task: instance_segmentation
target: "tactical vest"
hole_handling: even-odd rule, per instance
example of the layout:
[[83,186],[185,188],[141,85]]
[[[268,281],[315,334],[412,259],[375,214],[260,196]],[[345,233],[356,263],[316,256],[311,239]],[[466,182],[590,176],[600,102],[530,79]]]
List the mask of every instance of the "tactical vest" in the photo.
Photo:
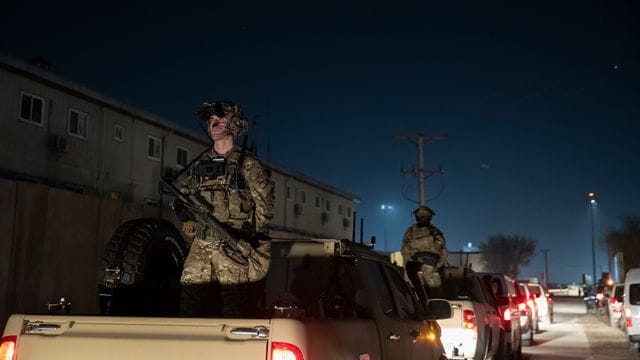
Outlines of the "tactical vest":
[[224,165],[222,173],[212,177],[202,176],[197,176],[196,187],[195,192],[199,193],[213,208],[213,215],[220,221],[228,224],[234,228],[240,229],[243,223],[247,222],[254,223],[254,213],[255,205],[242,173],[242,168],[244,161],[241,150],[235,146],[226,157],[212,155],[208,152],[203,155],[194,166],[210,160],[219,160],[224,159]]

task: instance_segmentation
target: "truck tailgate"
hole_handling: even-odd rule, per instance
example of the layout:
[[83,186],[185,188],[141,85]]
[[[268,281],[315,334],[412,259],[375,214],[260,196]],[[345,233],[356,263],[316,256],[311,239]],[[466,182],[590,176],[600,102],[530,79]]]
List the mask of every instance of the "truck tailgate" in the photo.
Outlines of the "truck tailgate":
[[203,319],[169,318],[107,317],[89,317],[75,316],[71,317],[38,315],[13,315],[7,324],[4,335],[18,335],[17,350],[17,358],[21,360],[40,359],[67,359],[71,358],[102,359],[141,359],[146,358],[179,360],[208,358],[267,359],[270,320],[264,319],[249,320],[245,319]]

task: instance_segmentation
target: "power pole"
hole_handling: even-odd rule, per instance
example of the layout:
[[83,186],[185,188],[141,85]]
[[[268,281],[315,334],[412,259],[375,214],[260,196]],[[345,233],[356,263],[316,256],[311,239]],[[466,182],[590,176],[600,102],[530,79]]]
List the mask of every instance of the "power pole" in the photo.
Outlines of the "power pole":
[[544,284],[545,288],[549,289],[548,288],[548,281],[549,277],[548,266],[548,252],[551,250],[547,249],[542,250],[542,251],[544,254],[545,269]]
[[401,134],[394,137],[395,139],[408,140],[417,145],[418,151],[418,167],[413,167],[407,170],[402,169],[403,172],[409,172],[418,177],[419,201],[419,206],[426,205],[426,199],[425,180],[428,175],[432,175],[440,172],[441,171],[426,170],[424,166],[424,145],[437,140],[444,140],[449,138],[446,134],[436,134],[414,133],[409,134]]

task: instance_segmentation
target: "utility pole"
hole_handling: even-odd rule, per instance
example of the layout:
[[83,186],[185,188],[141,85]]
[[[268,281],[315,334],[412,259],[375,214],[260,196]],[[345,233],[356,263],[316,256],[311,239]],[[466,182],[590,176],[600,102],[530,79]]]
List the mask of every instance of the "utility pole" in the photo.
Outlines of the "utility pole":
[[426,199],[425,180],[428,175],[432,175],[440,172],[441,171],[426,170],[424,166],[424,145],[437,140],[444,140],[449,138],[446,134],[427,134],[417,132],[419,133],[403,134],[397,135],[393,138],[403,140],[408,140],[417,145],[418,153],[418,167],[413,167],[407,170],[402,169],[403,172],[409,172],[418,177],[419,201],[419,206],[426,205]]
[[545,269],[544,284],[545,288],[548,289],[548,281],[549,277],[548,266],[548,252],[551,250],[547,249],[542,250],[542,251],[544,254]]

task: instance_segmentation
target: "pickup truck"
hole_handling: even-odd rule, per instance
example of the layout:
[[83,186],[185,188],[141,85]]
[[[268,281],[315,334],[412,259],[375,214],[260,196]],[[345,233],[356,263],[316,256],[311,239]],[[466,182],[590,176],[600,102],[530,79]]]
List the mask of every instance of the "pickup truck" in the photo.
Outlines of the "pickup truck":
[[60,359],[79,358],[96,359],[181,359],[222,358],[273,360],[354,359],[362,360],[385,359],[445,359],[437,319],[451,317],[451,306],[446,300],[430,299],[421,304],[400,270],[368,246],[344,240],[320,239],[315,240],[272,240],[272,263],[263,285],[264,309],[263,315],[244,318],[196,318],[170,317],[50,315],[12,315],[5,328],[0,347],[0,360]]

